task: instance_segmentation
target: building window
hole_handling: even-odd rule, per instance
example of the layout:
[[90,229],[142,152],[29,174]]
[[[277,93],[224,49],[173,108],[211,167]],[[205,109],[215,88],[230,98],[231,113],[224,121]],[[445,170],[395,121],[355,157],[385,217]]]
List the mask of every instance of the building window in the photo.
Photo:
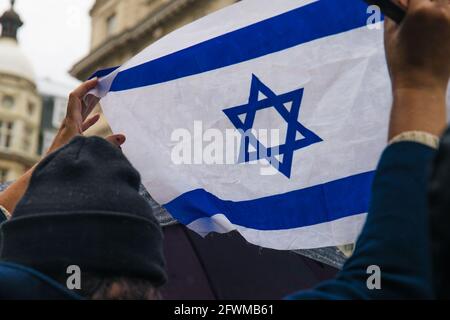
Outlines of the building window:
[[116,32],[117,26],[117,18],[116,14],[111,14],[106,20],[107,32],[107,36],[111,36],[112,35]]
[[41,154],[45,154],[50,148],[56,135],[56,132],[51,130],[45,130],[43,134],[43,140]]
[[12,136],[14,127],[14,123],[9,121],[0,121],[0,147],[2,148],[9,149],[12,143]]
[[55,98],[54,103],[54,107],[52,120],[52,124],[54,128],[59,128],[61,124],[65,117],[66,113],[67,106],[68,100],[65,98]]
[[29,104],[28,102],[28,114],[30,115],[34,115],[35,110],[35,106],[34,104],[30,102]]
[[3,168],[0,168],[0,183],[4,183],[7,182],[8,170]]
[[15,103],[14,98],[14,97],[9,95],[5,95],[2,100],[2,106],[9,109],[13,108]]
[[24,151],[29,152],[30,152],[31,149],[33,136],[34,132],[33,128],[26,126],[25,129],[23,138],[23,142],[22,146]]

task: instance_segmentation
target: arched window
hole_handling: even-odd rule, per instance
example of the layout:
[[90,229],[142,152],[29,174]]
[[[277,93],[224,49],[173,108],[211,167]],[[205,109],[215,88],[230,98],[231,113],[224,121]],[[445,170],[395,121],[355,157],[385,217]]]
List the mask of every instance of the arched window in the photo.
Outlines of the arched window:
[[14,122],[10,121],[1,121],[0,119],[0,147],[5,149],[9,149],[11,147],[12,143],[12,139],[14,126]]
[[14,97],[10,95],[4,95],[2,99],[2,107],[9,109],[13,108],[15,103]]
[[0,168],[0,183],[4,183],[7,182],[8,170],[4,168]]
[[24,151],[29,152],[31,151],[32,144],[32,140],[34,133],[34,129],[28,126],[25,126],[25,128],[23,138],[23,142],[22,146]]
[[106,26],[107,36],[113,36],[117,29],[117,18],[116,14],[113,14],[109,16],[108,17],[106,20]]
[[31,116],[33,116],[35,111],[35,107],[34,103],[30,102],[28,104],[28,114]]

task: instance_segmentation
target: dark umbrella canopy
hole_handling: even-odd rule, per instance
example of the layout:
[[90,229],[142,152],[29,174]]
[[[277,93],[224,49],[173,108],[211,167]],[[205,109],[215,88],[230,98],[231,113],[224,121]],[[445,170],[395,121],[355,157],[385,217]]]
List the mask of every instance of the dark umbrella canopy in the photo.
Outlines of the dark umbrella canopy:
[[311,250],[283,251],[262,248],[248,243],[238,232],[234,232],[226,234],[210,234],[205,239],[184,226],[178,224],[165,209],[160,206],[154,201],[146,190],[142,186],[141,193],[149,202],[153,208],[156,216],[164,227],[165,238],[164,243],[169,275],[169,281],[163,292],[163,296],[167,299],[280,299],[296,291],[310,288],[322,281],[333,277],[346,259],[341,252],[334,247]]
[[164,228],[165,240],[165,252],[168,265],[169,281],[163,292],[164,298],[169,299],[280,299],[296,291],[310,288],[322,281],[333,277],[336,273],[337,269],[290,251],[280,251],[262,248],[249,244],[236,232],[222,235],[213,234],[204,239],[180,224]]

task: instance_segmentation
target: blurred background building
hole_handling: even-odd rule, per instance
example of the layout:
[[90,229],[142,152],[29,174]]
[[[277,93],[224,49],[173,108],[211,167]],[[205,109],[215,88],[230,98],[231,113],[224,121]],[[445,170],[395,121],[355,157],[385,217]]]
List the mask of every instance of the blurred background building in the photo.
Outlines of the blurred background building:
[[0,20],[1,29],[0,42],[0,182],[16,179],[33,165],[38,159],[38,139],[40,127],[42,104],[37,89],[33,68],[28,59],[22,52],[17,39],[17,32],[23,24],[20,17],[14,10],[14,1],[11,1],[11,7],[1,15]]
[[40,127],[38,147],[38,153],[42,155],[45,154],[50,147],[57,132],[66,114],[68,99],[69,94],[73,88],[64,85],[48,78],[38,81],[38,89],[42,102],[42,113]]
[[[76,78],[83,81],[87,79],[97,70],[121,65],[152,43],[174,30],[217,10],[236,2],[236,0],[97,0],[90,11],[92,29],[91,34],[91,48],[89,54],[76,63],[69,73]],[[109,127],[103,116],[98,124],[90,130],[89,134],[104,136],[110,133]]]

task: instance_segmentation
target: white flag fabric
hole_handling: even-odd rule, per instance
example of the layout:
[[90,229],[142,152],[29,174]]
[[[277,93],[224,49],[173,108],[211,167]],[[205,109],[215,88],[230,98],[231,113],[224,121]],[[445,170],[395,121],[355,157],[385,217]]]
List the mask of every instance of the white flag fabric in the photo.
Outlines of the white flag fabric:
[[119,68],[101,71],[97,75],[101,77],[99,88],[91,93],[98,98],[114,132],[126,134],[125,154],[139,171],[149,193],[179,221],[203,236],[211,232],[226,233],[237,229],[248,242],[265,247],[283,250],[305,249],[353,243],[361,230],[368,208],[371,184],[378,159],[386,143],[391,98],[389,77],[384,56],[382,21],[368,29],[367,22],[371,13],[363,0],[245,0],[201,19],[170,34],[150,46]]

